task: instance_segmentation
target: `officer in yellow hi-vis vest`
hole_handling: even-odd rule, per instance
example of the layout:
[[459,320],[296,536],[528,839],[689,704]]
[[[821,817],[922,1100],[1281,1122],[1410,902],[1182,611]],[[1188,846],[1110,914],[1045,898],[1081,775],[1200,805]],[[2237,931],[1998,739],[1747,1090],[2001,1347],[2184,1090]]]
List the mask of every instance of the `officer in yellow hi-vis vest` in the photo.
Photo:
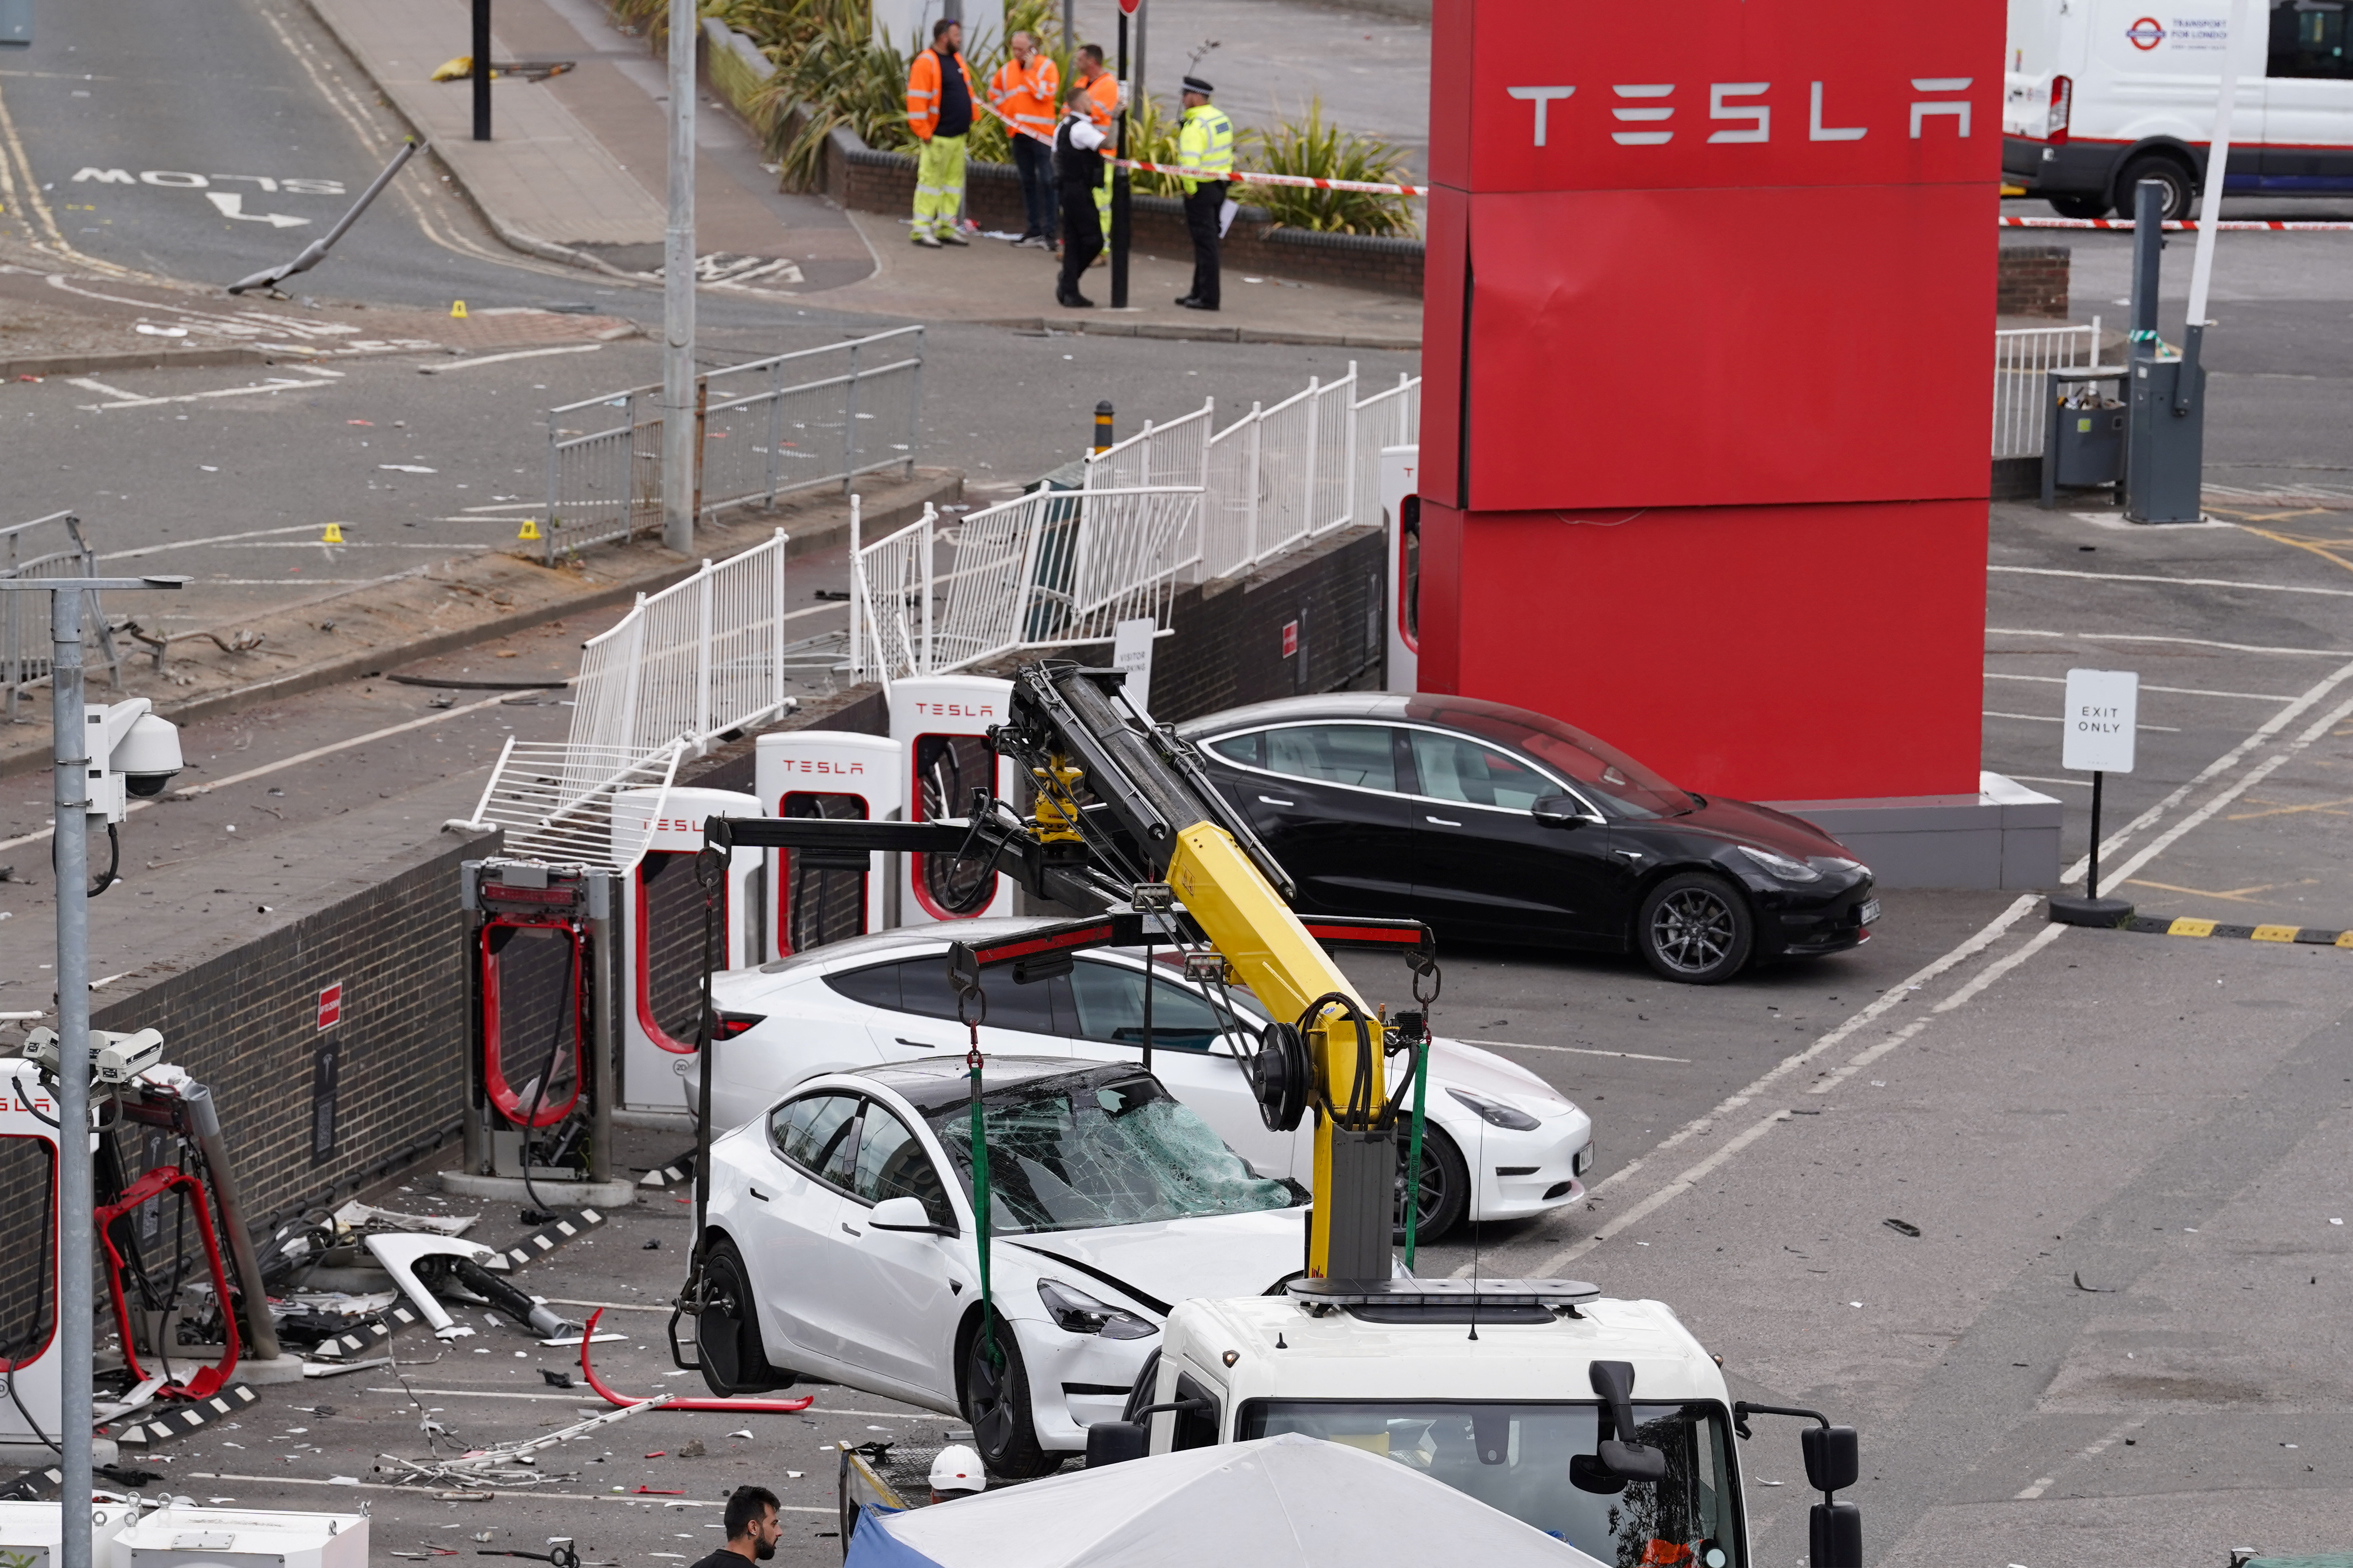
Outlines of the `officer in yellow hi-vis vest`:
[[1175,303],[1188,309],[1217,310],[1220,307],[1219,244],[1222,214],[1233,165],[1233,127],[1227,116],[1211,102],[1212,85],[1198,78],[1186,75],[1182,81],[1183,115],[1178,145],[1180,165],[1199,174],[1182,176],[1186,218],[1196,258],[1191,290]]

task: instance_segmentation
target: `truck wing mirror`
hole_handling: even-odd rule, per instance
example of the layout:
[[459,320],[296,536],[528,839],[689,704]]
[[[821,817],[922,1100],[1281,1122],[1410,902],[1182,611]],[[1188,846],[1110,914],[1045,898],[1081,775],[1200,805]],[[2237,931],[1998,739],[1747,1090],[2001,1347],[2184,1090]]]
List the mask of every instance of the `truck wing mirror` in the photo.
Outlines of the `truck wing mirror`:
[[1085,1467],[1090,1469],[1146,1457],[1148,1445],[1148,1426],[1146,1421],[1114,1421],[1095,1422],[1087,1427]]
[[1606,1402],[1617,1436],[1598,1442],[1596,1458],[1606,1473],[1621,1480],[1657,1482],[1666,1475],[1665,1455],[1661,1450],[1632,1440],[1636,1426],[1630,1402],[1636,1375],[1631,1363],[1595,1361],[1589,1364],[1589,1379],[1594,1392]]
[[1803,1458],[1810,1486],[1828,1495],[1853,1486],[1859,1475],[1859,1447],[1856,1428],[1845,1426],[1824,1425],[1805,1429],[1800,1436]]
[[1852,1502],[1829,1502],[1814,1504],[1810,1511],[1810,1568],[1863,1568],[1860,1510]]

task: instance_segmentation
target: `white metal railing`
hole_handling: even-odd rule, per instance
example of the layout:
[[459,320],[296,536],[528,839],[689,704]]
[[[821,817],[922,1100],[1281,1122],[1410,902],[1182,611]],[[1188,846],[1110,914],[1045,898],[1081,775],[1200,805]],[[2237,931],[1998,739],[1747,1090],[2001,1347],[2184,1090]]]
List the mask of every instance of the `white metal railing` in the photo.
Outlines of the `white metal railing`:
[[[572,742],[527,742],[509,737],[470,824],[504,829],[503,851],[510,855],[628,869],[640,859],[686,747],[675,740],[647,753]],[[616,806],[624,792],[653,790],[651,809],[621,814]]]
[[1397,384],[1358,398],[1359,380],[1353,363],[1345,377],[1331,384],[1317,382],[1271,407],[1259,405],[1225,431],[1215,430],[1213,402],[1165,426],[1147,424],[1140,433],[1087,458],[1087,489],[1198,483],[1204,492],[1198,514],[1198,578],[1218,578],[1247,572],[1282,550],[1349,523],[1377,523],[1380,450],[1418,441],[1419,378],[1401,375]]
[[[698,378],[698,509],[704,515],[817,485],[849,482],[859,475],[914,463],[920,416],[923,327],[913,326],[702,373]],[[549,410],[544,555],[659,528],[663,415],[659,386],[638,386]]]
[[643,596],[618,624],[585,645],[568,744],[585,755],[645,757],[677,741],[694,746],[765,717],[785,704],[786,533],[779,529],[765,542],[717,564],[706,562],[697,573],[654,595]]
[[1200,489],[1197,484],[1036,490],[953,521],[928,507],[921,519],[870,544],[859,540],[853,552],[850,678],[892,681],[909,675],[949,673],[1017,648],[1061,647],[1110,640],[1120,621],[1149,617],[1165,626],[1176,588],[1195,568]]
[[[0,578],[95,577],[99,558],[81,536],[79,518],[70,511],[64,511],[0,529]],[[16,721],[20,701],[29,688],[47,682],[54,650],[45,600],[25,593],[0,593],[0,693],[5,693],[5,721]],[[96,590],[86,590],[82,619],[85,643],[95,649],[111,684],[121,687],[120,659]]]
[[2090,325],[2002,330],[1995,332],[1992,450],[1994,459],[2040,457],[2043,449],[2050,401],[2047,371],[2088,369],[2098,363],[2102,318],[2095,316]]

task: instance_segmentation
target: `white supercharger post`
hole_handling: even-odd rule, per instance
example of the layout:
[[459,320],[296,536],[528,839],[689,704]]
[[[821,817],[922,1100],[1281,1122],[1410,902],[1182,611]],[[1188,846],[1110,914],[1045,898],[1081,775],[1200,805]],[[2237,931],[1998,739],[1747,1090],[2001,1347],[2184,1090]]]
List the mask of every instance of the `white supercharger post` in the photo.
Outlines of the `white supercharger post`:
[[7,1221],[10,1234],[27,1240],[39,1233],[42,1277],[37,1278],[30,1258],[12,1258],[6,1275],[12,1295],[40,1302],[42,1322],[31,1322],[16,1314],[0,1322],[0,1376],[12,1397],[0,1394],[0,1458],[24,1468],[44,1468],[52,1456],[47,1446],[61,1435],[61,1349],[58,1335],[59,1113],[58,1100],[29,1061],[0,1060],[0,1178],[27,1205],[37,1196],[45,1209],[14,1215]]
[[[811,816],[837,820],[897,820],[902,811],[905,773],[902,748],[888,737],[821,730],[804,730],[759,735],[755,743],[755,793],[765,816]],[[848,936],[885,930],[896,923],[898,856],[887,854],[879,871],[868,856],[854,900],[826,874],[851,869],[795,863],[795,857],[809,851],[765,850],[766,914],[763,962]]]
[[1387,546],[1386,587],[1386,669],[1384,690],[1411,694],[1418,689],[1418,599],[1419,563],[1419,505],[1416,489],[1418,475],[1418,445],[1382,448],[1380,501]]
[[[703,824],[710,816],[749,817],[763,816],[758,799],[742,792],[691,787],[620,791],[614,802],[616,840],[643,836],[644,850],[620,880],[618,914],[622,1065],[619,1109],[625,1114],[687,1115],[693,1102],[696,1023],[702,1004],[703,948],[702,890],[693,860],[703,847]],[[761,961],[765,940],[758,929],[761,903],[756,889],[764,855],[755,848],[735,849],[727,875],[724,922],[717,966],[733,969]]]
[[[998,798],[1011,797],[1014,773],[1009,760],[995,756],[987,747],[987,731],[1008,719],[1011,682],[1003,679],[955,675],[906,678],[891,684],[891,738],[902,755],[907,773],[902,820],[967,820],[974,787],[991,788]],[[901,879],[900,924],[1012,914],[1014,884],[1000,873],[967,882],[951,857],[912,853],[904,858]]]

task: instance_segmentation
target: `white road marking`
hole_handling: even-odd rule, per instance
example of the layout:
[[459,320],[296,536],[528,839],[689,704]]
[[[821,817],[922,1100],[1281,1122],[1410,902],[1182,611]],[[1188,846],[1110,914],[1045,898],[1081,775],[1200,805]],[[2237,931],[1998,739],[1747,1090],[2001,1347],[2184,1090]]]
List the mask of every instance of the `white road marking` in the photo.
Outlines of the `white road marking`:
[[1689,1065],[1689,1058],[1594,1048],[1457,1037],[1458,1043],[1485,1047],[1544,1051]]
[[[1748,1103],[1777,1080],[1902,1003],[1922,984],[1989,945],[2040,900],[2026,894],[1974,935],[1801,1052],[1785,1059],[1707,1115],[1688,1123],[1658,1146],[1661,1151],[1712,1131],[1724,1115]],[[2249,769],[2111,872],[2114,882],[2123,882],[2189,832],[2295,757],[2353,713],[2353,699],[2329,710],[2271,756]],[[1602,1241],[1645,1218],[1688,1191],[1738,1151],[1760,1138],[1788,1113],[1775,1110],[1719,1147],[1715,1152],[1627,1210],[1606,1220],[1604,1231],[1571,1243],[1526,1273],[1535,1277],[1552,1277]],[[2329,674],[2184,785],[2134,820],[2102,846],[2103,856],[2165,816],[2199,786],[2228,772],[2353,676],[2353,663]],[[1919,1035],[1936,1016],[1960,1007],[2072,929],[2052,923],[1933,1006],[1930,1012],[1860,1053],[1828,1079],[1836,1083]],[[1589,1190],[1596,1196],[1641,1168],[1647,1161],[1638,1158]],[[2087,868],[2081,860],[2063,876],[2063,882],[2082,879]]]
[[510,352],[502,353],[450,361],[437,364],[425,364],[418,367],[420,374],[445,374],[483,365],[532,358],[599,351],[605,345],[592,342]]
[[235,220],[267,223],[274,228],[306,226],[311,221],[306,217],[275,213],[246,213],[243,208],[244,193],[207,191],[206,197],[223,216]]
[[1986,635],[2048,638],[2087,643],[2102,642],[2173,644],[2250,653],[2299,657],[2353,658],[2353,650],[2300,647],[2282,647],[2242,644],[2177,636],[2098,632],[2076,632],[1989,626]]
[[2353,597],[2353,589],[2334,589],[2307,585],[2271,584],[2233,580],[2169,576],[2159,574],[2100,573],[2077,570],[2003,565],[1989,565],[1989,573],[2038,575],[2116,583],[2148,584],[2173,586],[2205,586],[2327,596]]
[[247,531],[191,540],[169,542],[121,551],[100,553],[96,558],[100,561],[128,560],[172,550],[216,545],[237,541],[322,531],[326,523],[309,523],[268,529]]
[[[2034,715],[1991,710],[1983,710],[1981,717],[1987,718],[2039,722],[2064,723],[2063,717],[2048,715]],[[2136,728],[2144,731],[2180,733],[2178,728],[2141,722]]]
[[[2143,684],[2138,689],[2166,693],[2281,702],[2285,703],[2295,700],[2291,695],[2252,693],[2199,689],[2189,689]],[[2065,678],[1990,671],[1986,671],[1984,679],[2063,685]]]
[[75,379],[69,384],[86,385],[118,399],[114,401],[81,406],[89,411],[187,403],[218,398],[269,394],[315,386],[314,382],[273,377],[264,383],[172,396],[147,396],[121,392]]
[[[166,799],[192,798],[369,742],[470,713],[496,704],[515,694],[507,690],[499,695],[299,753],[226,778],[174,790]],[[50,827],[0,842],[0,852],[51,837]],[[157,804],[157,799],[138,799],[130,803],[127,812],[138,812]]]
[[[2136,1419],[2118,1426],[2099,1439],[2079,1452],[2077,1458],[2095,1458],[2130,1432],[2146,1424],[2146,1417]],[[2015,1495],[2014,1500],[2032,1500],[2039,1498],[2055,1481],[2055,1476],[2042,1476]]]
[[[2133,523],[2124,519],[2120,514],[2078,511],[2068,514],[2078,521],[2090,522],[2114,531],[2147,533],[2160,531],[2169,532],[2186,529],[2223,529],[2237,528],[2238,524],[2210,518],[2197,522],[2154,525]],[[2232,494],[2209,487],[2210,493]]]

